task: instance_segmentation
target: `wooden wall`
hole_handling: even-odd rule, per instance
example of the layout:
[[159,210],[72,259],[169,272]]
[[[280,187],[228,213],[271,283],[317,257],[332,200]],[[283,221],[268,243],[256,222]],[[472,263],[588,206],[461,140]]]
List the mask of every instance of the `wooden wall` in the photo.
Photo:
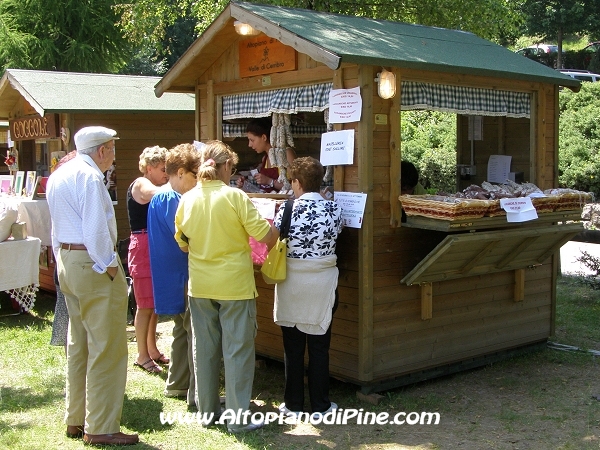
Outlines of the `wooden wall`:
[[81,127],[96,125],[108,127],[116,130],[120,139],[116,141],[117,181],[117,189],[118,203],[115,207],[119,240],[127,238],[130,233],[126,207],[126,192],[133,180],[141,175],[138,168],[139,156],[145,147],[159,145],[168,148],[186,142],[191,143],[194,139],[194,112],[184,113],[139,113],[117,114],[95,113],[75,114],[70,117],[63,117],[65,123],[70,122],[73,136]]
[[[421,320],[420,287],[401,285],[400,280],[445,237],[444,233],[398,227],[396,219],[398,213],[397,188],[401,150],[399,103],[400,92],[392,101],[377,97],[375,82],[377,67],[344,64],[334,72],[304,55],[298,54],[298,71],[271,75],[271,84],[267,87],[261,86],[261,77],[239,78],[236,42],[207,72],[199,74],[197,90],[199,140],[218,138],[221,121],[220,97],[224,95],[330,81],[338,88],[360,87],[363,101],[362,117],[360,123],[338,124],[335,129],[355,129],[354,165],[335,167],[335,189],[368,194],[362,229],[344,229],[337,244],[340,305],[334,317],[330,358],[331,375],[364,385],[392,379],[402,375],[531,343],[542,341],[552,334],[553,327],[556,266],[552,257],[536,270],[525,270],[525,301],[515,302],[513,298],[515,280],[513,271],[433,283],[433,318]],[[530,92],[534,97],[532,119],[485,118],[483,147],[477,149],[476,160],[479,174],[484,174],[488,154],[500,153],[513,155],[514,170],[522,171],[542,188],[550,187],[556,183],[557,89],[540,84],[393,68],[400,80],[418,81]],[[281,332],[273,322],[273,287],[265,284],[255,267],[259,296],[257,300],[259,331],[256,340],[257,353],[278,359],[283,359]],[[457,129],[459,133],[457,161],[464,163],[470,156],[464,143],[465,126],[459,118]],[[374,114],[387,114],[388,125],[375,125]],[[239,151],[246,150],[241,142]]]

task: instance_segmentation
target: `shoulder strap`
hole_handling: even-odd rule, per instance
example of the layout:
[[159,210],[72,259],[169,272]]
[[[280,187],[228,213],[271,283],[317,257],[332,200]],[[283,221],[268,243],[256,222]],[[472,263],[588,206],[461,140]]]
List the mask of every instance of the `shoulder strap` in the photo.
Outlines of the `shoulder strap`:
[[291,217],[293,202],[291,199],[286,201],[284,212],[282,216],[282,219],[280,227],[280,239],[284,239],[288,237],[291,220]]

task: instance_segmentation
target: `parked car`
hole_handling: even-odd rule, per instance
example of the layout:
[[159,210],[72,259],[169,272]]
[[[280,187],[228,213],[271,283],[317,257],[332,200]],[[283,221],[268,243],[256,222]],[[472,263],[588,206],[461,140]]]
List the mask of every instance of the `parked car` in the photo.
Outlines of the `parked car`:
[[558,52],[558,46],[550,44],[538,44],[530,46],[517,50],[516,49],[516,53],[520,54],[527,57],[533,57],[556,53]]
[[581,81],[593,82],[600,81],[600,74],[593,73],[589,71],[584,70],[568,69],[560,70],[560,72],[573,78],[577,79]]

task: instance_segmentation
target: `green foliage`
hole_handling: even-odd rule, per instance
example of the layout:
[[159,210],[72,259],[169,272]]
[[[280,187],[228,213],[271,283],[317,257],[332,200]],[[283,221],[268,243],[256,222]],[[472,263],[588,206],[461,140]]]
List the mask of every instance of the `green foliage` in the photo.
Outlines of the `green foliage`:
[[79,0],[59,0],[50,2],[46,0],[1,0],[0,5],[0,65],[4,68],[29,68],[43,70],[51,70],[93,72],[112,72],[123,66],[128,58],[129,45],[116,24],[119,19],[114,8],[115,0],[90,0],[83,2]]
[[559,100],[560,117],[559,126],[559,186],[592,192],[599,199],[600,192],[600,83],[583,82],[579,94],[566,89],[560,91]]
[[[456,29],[472,32],[481,37],[506,45],[515,42],[521,25],[521,17],[518,13],[518,2],[507,0],[408,0],[399,3],[386,0],[250,0],[250,2],[336,13]],[[216,18],[228,4],[229,0],[132,0],[126,3],[120,3],[115,7],[121,18],[119,24],[125,35],[136,47],[135,58],[122,73],[162,74],[168,70],[190,45]]]
[[456,119],[454,114],[444,113],[433,111],[403,111],[401,117],[402,159],[413,163],[419,171],[421,183],[426,190],[454,192],[456,188]]

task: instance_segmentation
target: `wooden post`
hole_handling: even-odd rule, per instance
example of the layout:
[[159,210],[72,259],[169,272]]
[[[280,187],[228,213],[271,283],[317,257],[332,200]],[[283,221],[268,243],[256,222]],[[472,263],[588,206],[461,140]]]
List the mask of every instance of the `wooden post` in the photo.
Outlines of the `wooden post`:
[[516,269],[515,272],[515,278],[514,301],[519,302],[524,300],[525,284],[525,269]]
[[358,169],[358,191],[367,194],[362,226],[358,231],[359,275],[359,295],[358,304],[359,308],[358,353],[358,376],[361,381],[369,381],[373,379],[373,294],[373,237],[374,233],[373,214],[373,159],[372,155],[373,121],[373,96],[377,95],[374,90],[374,73],[373,66],[361,65],[358,71],[358,83],[360,87],[363,101],[362,106],[361,120],[358,124],[355,145],[357,155],[354,163]]
[[432,318],[432,283],[425,283],[421,285],[421,316],[422,320],[427,320]]
[[399,201],[400,189],[401,148],[401,144],[400,123],[401,119],[400,110],[401,86],[400,73],[397,68],[393,68],[392,72],[396,75],[396,94],[391,103],[389,116],[390,138],[390,148],[389,146],[390,155],[390,227],[398,227],[401,225],[401,209]]

